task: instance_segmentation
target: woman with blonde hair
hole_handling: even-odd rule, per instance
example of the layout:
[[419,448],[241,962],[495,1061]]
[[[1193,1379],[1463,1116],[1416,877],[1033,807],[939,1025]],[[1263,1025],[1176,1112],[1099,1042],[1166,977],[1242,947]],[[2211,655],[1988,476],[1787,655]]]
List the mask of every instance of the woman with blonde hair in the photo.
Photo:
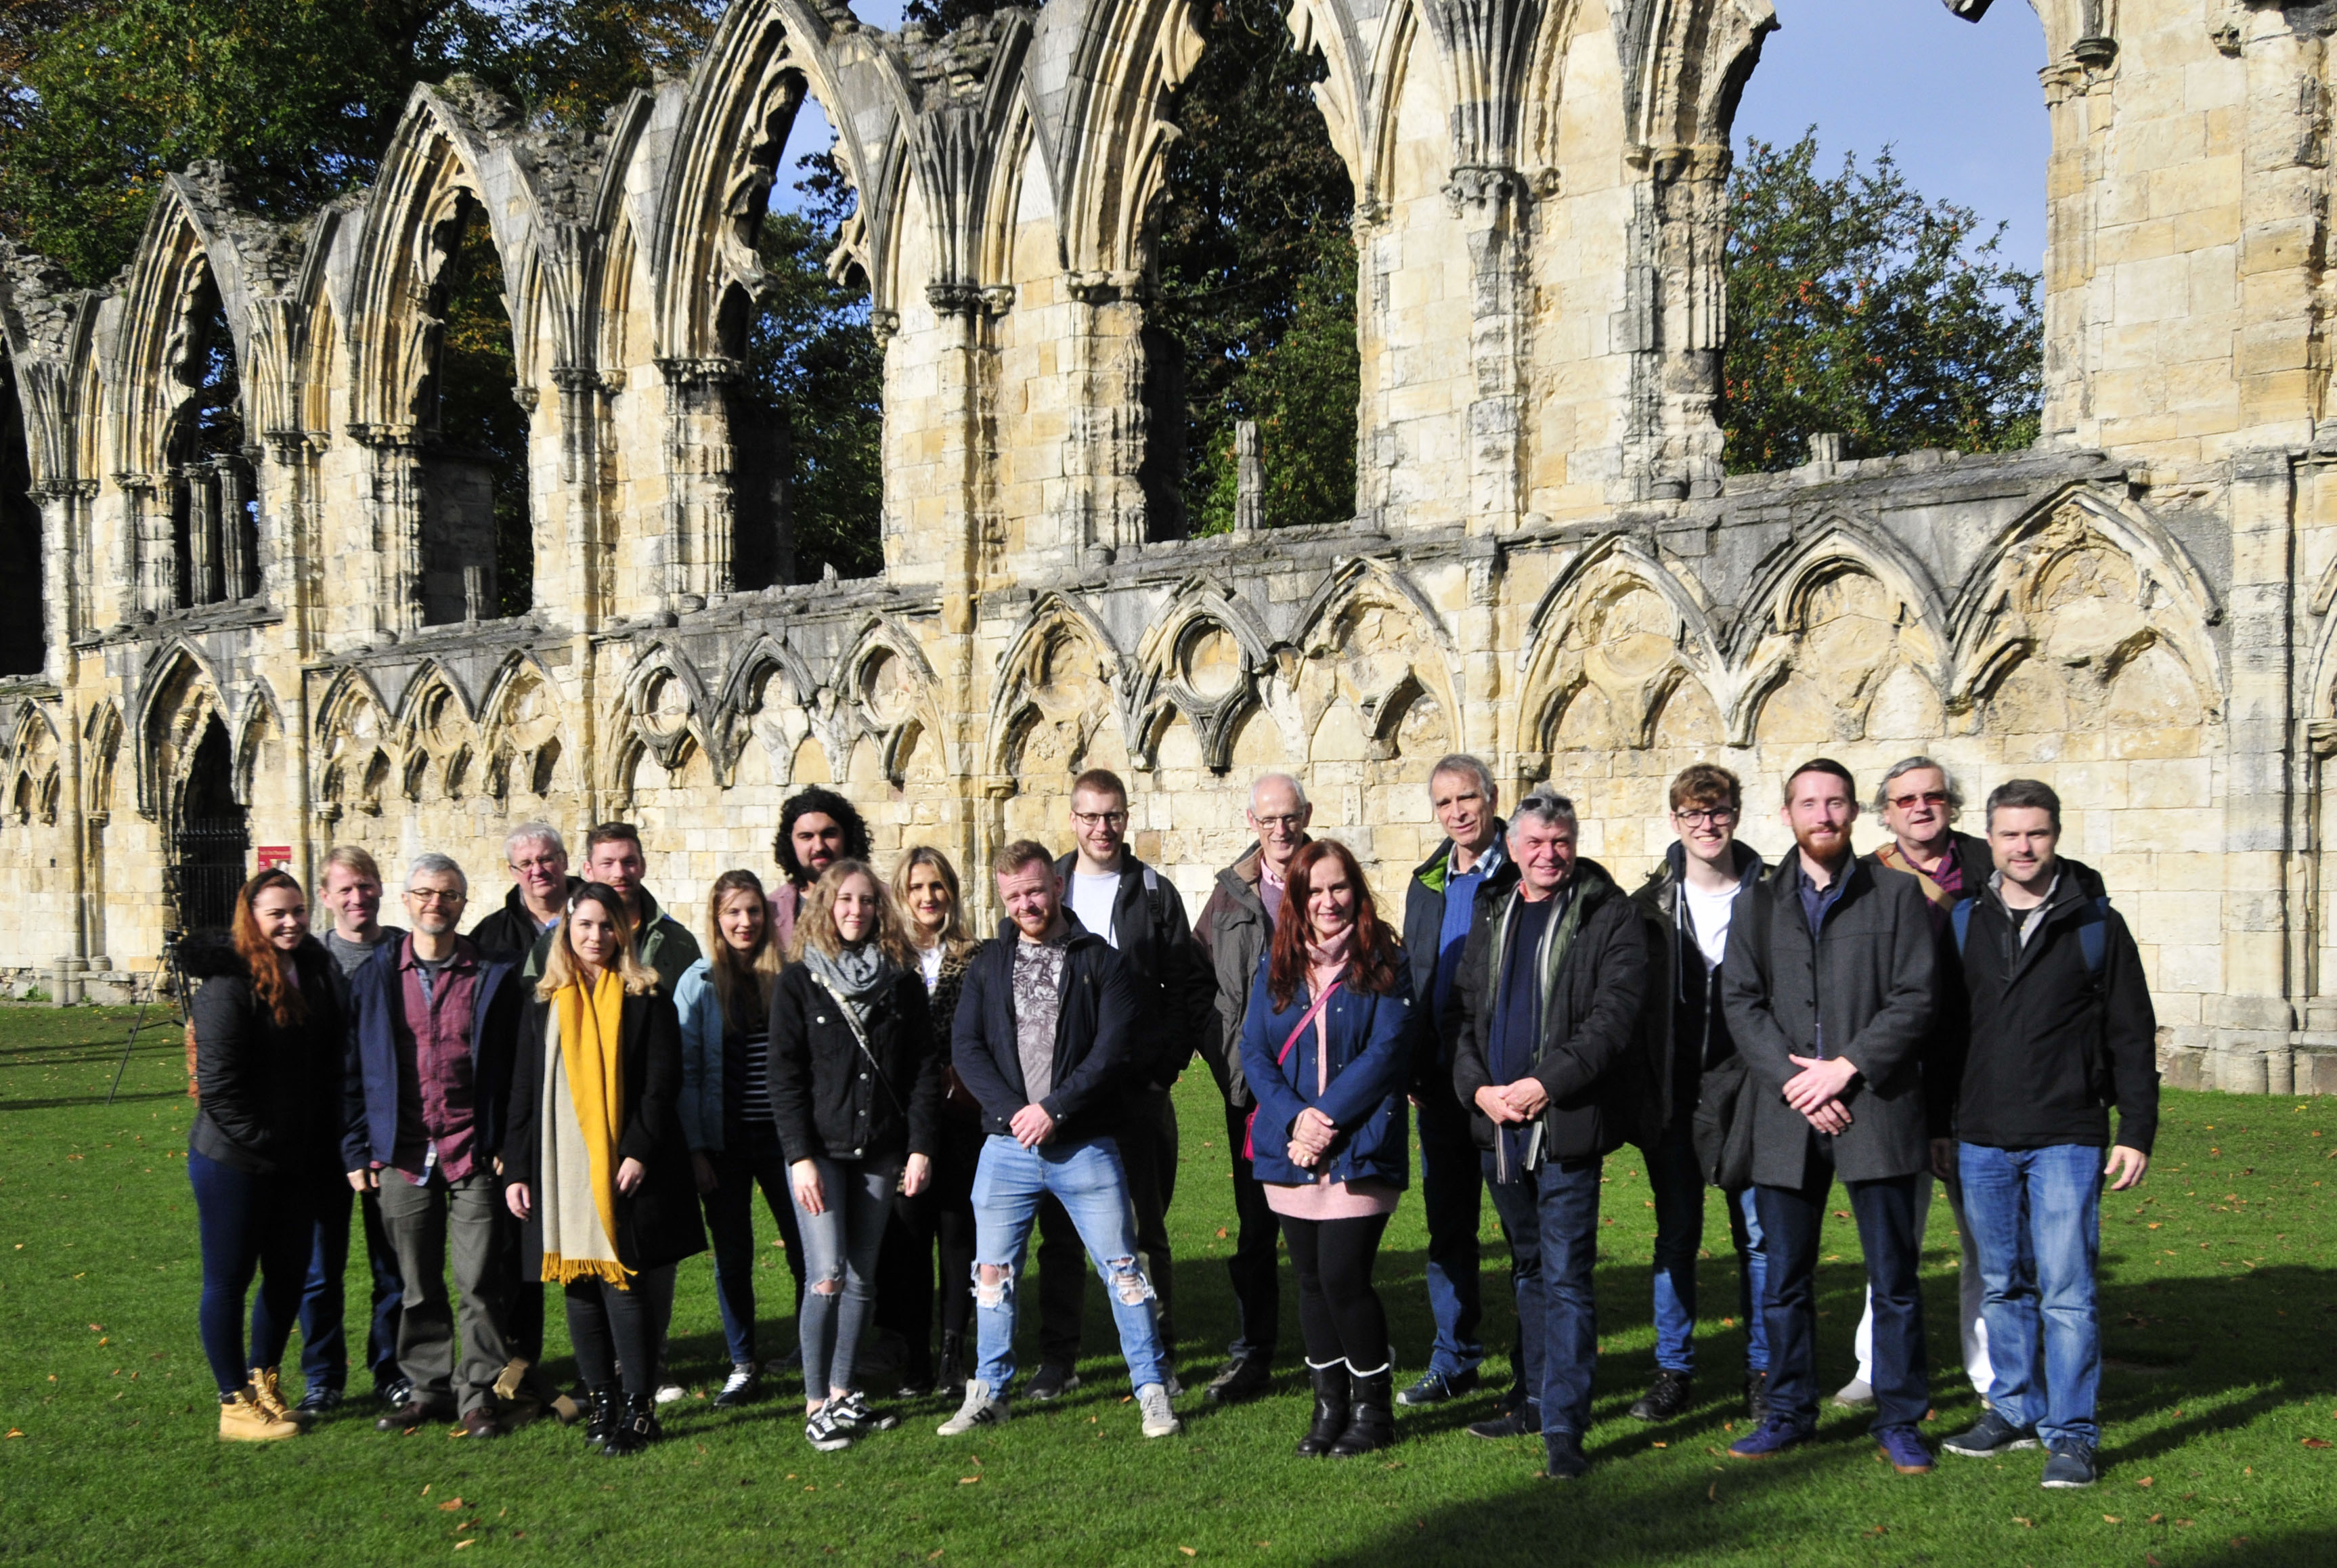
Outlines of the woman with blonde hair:
[[810,1285],[798,1315],[809,1443],[824,1452],[846,1447],[856,1435],[897,1425],[897,1417],[872,1413],[853,1384],[854,1365],[871,1297],[874,1270],[895,1188],[914,1196],[928,1181],[944,1080],[925,990],[900,913],[870,867],[859,860],[833,862],[804,896],[794,934],[792,962],[775,985],[770,1010],[769,1096],[788,1169]]
[[[221,1439],[265,1441],[305,1432],[307,1416],[287,1407],[277,1369],[304,1295],[316,1219],[334,1189],[343,1188],[339,1154],[347,1025],[333,959],[309,932],[308,902],[298,882],[279,868],[252,877],[237,894],[230,941],[189,943],[180,955],[189,975],[203,982],[190,1005],[198,1109],[190,1133],[187,1166],[197,1208],[202,1271],[199,1317],[201,1343],[219,1386]],[[256,1271],[260,1286],[251,1308],[248,1359],[242,1313]]]
[[508,1208],[523,1222],[522,1275],[563,1286],[570,1338],[592,1402],[586,1438],[610,1455],[632,1455],[661,1434],[653,1414],[658,1274],[706,1247],[680,1118],[680,1054],[677,1013],[637,956],[621,897],[603,883],[579,888],[549,945],[543,971],[523,1022],[501,1153]]
[[682,1052],[680,1116],[712,1244],[715,1288],[732,1370],[713,1403],[728,1408],[753,1398],[760,1378],[757,1349],[753,1198],[758,1186],[780,1230],[798,1314],[804,1288],[802,1250],[782,1152],[768,1096],[769,990],[784,965],[763,885],[753,872],[738,868],[719,876],[709,895],[707,955],[681,975],[675,989]]
[[939,849],[920,845],[904,851],[893,874],[892,888],[907,918],[908,934],[927,990],[936,1052],[944,1061],[944,1088],[930,1184],[919,1195],[896,1194],[877,1269],[875,1318],[881,1328],[901,1336],[908,1348],[902,1393],[924,1394],[937,1386],[933,1345],[936,1249],[939,1256],[941,1351],[938,1387],[960,1392],[969,1374],[966,1348],[973,1306],[974,1221],[971,1191],[983,1138],[978,1107],[947,1064],[950,1032],[967,967],[978,945],[965,928],[958,877],[949,858]]

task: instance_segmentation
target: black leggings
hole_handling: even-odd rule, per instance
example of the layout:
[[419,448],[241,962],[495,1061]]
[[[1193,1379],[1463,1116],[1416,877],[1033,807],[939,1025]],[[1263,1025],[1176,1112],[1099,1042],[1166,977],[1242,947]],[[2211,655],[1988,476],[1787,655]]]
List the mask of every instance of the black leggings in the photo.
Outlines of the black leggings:
[[621,1373],[622,1390],[627,1396],[648,1399],[655,1389],[658,1325],[652,1275],[661,1272],[668,1276],[666,1300],[670,1301],[670,1267],[635,1275],[626,1290],[595,1279],[581,1279],[564,1287],[567,1325],[579,1371],[587,1388],[594,1392],[612,1388]]
[[1310,1220],[1282,1215],[1281,1222],[1300,1290],[1300,1320],[1307,1359],[1318,1367],[1343,1359],[1357,1373],[1378,1371],[1388,1365],[1390,1342],[1384,1308],[1370,1280],[1378,1250],[1391,1216],[1385,1213],[1327,1220]]

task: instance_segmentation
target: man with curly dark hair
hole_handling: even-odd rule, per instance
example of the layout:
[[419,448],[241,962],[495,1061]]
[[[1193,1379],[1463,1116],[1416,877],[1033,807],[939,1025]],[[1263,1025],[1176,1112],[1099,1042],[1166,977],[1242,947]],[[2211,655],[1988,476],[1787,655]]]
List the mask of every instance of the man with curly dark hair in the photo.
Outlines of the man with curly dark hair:
[[827,866],[841,858],[869,860],[870,840],[864,818],[849,801],[834,790],[815,784],[797,792],[783,804],[778,829],[774,839],[774,855],[785,879],[769,901],[776,941],[783,953],[791,950],[797,911],[804,890],[816,881]]

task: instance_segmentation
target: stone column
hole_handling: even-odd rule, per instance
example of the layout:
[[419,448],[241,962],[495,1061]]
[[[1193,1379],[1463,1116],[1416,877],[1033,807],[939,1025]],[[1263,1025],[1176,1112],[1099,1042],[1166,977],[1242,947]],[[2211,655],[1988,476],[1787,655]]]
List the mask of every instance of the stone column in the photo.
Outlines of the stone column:
[[668,413],[664,456],[669,489],[662,547],[667,609],[683,612],[702,608],[709,594],[729,592],[732,584],[733,457],[728,417],[728,389],[742,377],[744,367],[735,358],[717,357],[699,359],[666,358],[656,361],[666,383]]
[[2235,458],[2231,489],[2232,582],[2227,621],[2230,637],[2225,756],[2223,760],[2225,841],[2223,867],[2224,983],[2221,995],[2207,999],[2207,1043],[2226,1059],[2213,1083],[2223,1084],[2234,1075],[2258,1083],[2266,1077],[2262,1064],[2233,1060],[2287,1054],[2295,1022],[2288,938],[2289,796],[2299,738],[2292,732],[2292,696],[2295,488],[2288,454],[2268,451]]
[[1645,176],[1634,186],[1626,294],[1626,340],[1633,354],[1626,442],[1625,500],[1673,500],[1718,494],[1724,471],[1723,439],[1716,416],[1726,330],[1726,188],[1731,156],[1726,146],[1675,146],[1638,157]]
[[[572,622],[593,626],[607,606],[601,566],[601,510],[606,475],[603,471],[604,430],[610,402],[622,383],[606,380],[599,370],[585,365],[553,366],[550,376],[556,388],[560,441],[558,480],[567,521],[562,542]],[[539,561],[535,580],[535,608],[547,610],[547,575]]]
[[256,488],[260,500],[256,530],[257,596],[283,612],[293,630],[297,655],[306,660],[316,652],[311,584],[318,568],[314,556],[318,545],[312,524],[316,460],[326,442],[321,434],[298,430],[267,431],[259,458],[269,465]]
[[1523,359],[1528,328],[1523,305],[1528,192],[1516,171],[1496,164],[1465,164],[1452,169],[1444,192],[1463,226],[1469,257],[1472,291],[1472,398],[1467,414],[1470,462],[1469,529],[1472,533],[1501,534],[1514,529],[1521,507],[1523,455]]
[[1142,276],[1133,271],[1073,272],[1067,286],[1076,308],[1070,348],[1073,404],[1068,411],[1065,511],[1056,542],[1071,560],[1145,541],[1147,511],[1139,475],[1149,419],[1144,398],[1143,307],[1137,294]]
[[422,625],[423,598],[422,525],[425,505],[420,447],[415,426],[400,425],[350,425],[350,434],[372,454],[369,495],[377,587],[368,612],[367,639],[378,646],[392,643]]

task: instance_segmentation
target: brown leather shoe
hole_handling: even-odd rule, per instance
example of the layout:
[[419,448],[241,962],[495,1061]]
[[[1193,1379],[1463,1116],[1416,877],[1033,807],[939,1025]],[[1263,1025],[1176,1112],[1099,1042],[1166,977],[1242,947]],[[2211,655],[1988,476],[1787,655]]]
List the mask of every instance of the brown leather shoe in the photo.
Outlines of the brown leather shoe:
[[376,1422],[376,1430],[385,1433],[401,1432],[429,1424],[448,1422],[454,1419],[455,1412],[445,1406],[416,1398],[397,1406]]
[[502,1436],[504,1429],[492,1411],[483,1406],[463,1414],[459,1423],[464,1437],[474,1439],[487,1439]]

